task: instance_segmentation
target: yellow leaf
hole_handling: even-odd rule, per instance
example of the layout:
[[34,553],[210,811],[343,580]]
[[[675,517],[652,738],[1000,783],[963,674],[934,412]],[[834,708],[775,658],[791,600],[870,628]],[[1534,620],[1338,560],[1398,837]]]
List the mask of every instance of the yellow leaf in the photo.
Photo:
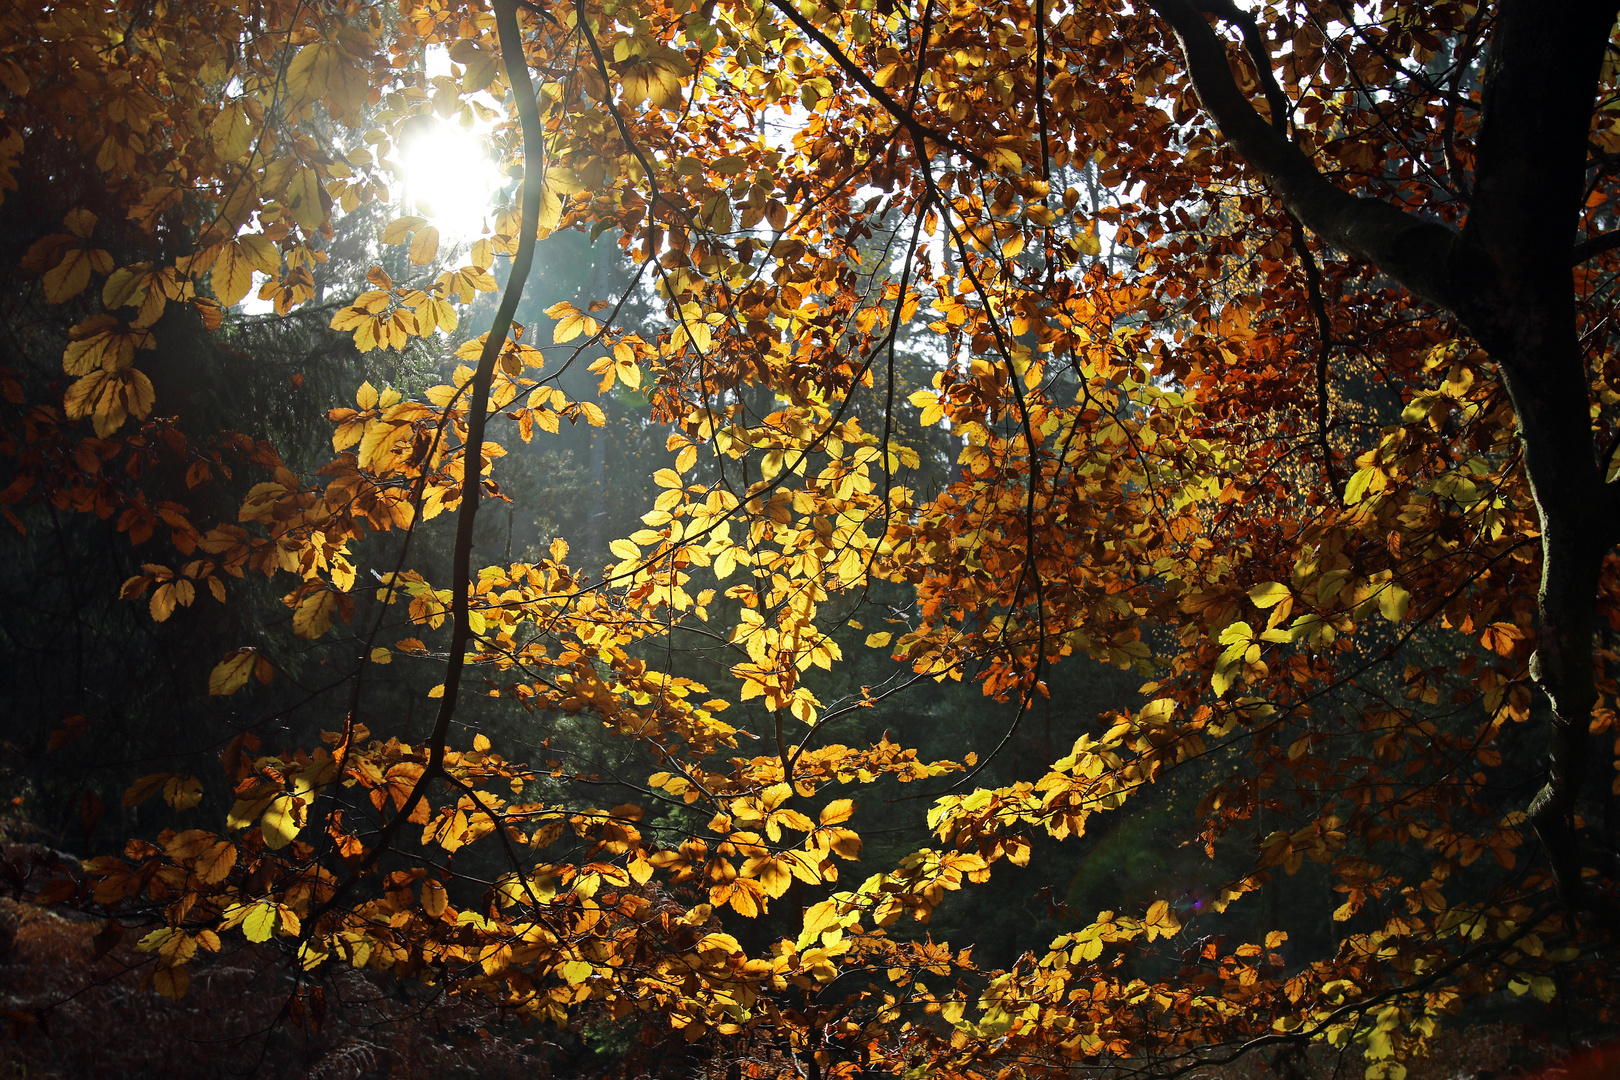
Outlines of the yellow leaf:
[[210,125],[209,133],[214,141],[214,153],[223,160],[234,162],[243,157],[252,146],[252,127],[243,105],[237,101],[223,106]]
[[241,255],[251,264],[253,268],[268,275],[274,275],[281,267],[281,253],[272,240],[260,234],[245,234],[237,238],[236,243]]
[[425,265],[432,262],[437,254],[439,243],[439,230],[431,224],[417,231],[409,247],[409,258],[415,265]]
[[854,812],[854,802],[849,799],[837,799],[828,803],[822,810],[819,816],[819,821],[822,826],[836,825],[848,820]]
[[251,290],[253,268],[238,243],[233,242],[223,246],[212,266],[210,280],[215,296],[224,307],[233,307]]
[[337,596],[328,590],[323,589],[306,597],[293,612],[293,629],[298,636],[312,640],[323,636],[331,626],[337,605]]
[[429,917],[436,918],[442,916],[447,909],[448,903],[447,892],[443,884],[437,881],[428,880],[423,883],[421,891],[421,899],[423,910]]
[[569,985],[576,985],[584,981],[591,976],[593,969],[590,963],[579,960],[571,960],[560,966],[559,973]]
[[81,322],[68,331],[70,340],[63,353],[63,369],[68,375],[83,376],[99,367],[105,372],[117,372],[129,367],[136,349],[155,349],[155,337],[143,327],[124,327],[111,316],[99,314]]
[[124,306],[136,306],[142,303],[149,288],[152,275],[147,271],[148,263],[135,266],[118,268],[109,277],[103,287],[102,299],[104,308],[113,309]]
[[881,648],[886,646],[890,643],[892,636],[891,632],[883,631],[885,632],[876,632],[868,635],[864,643],[869,647],[874,648]]
[[326,212],[321,199],[322,192],[319,178],[313,170],[307,167],[300,167],[292,178],[287,190],[287,206],[294,221],[307,232],[317,231],[326,219]]
[[804,925],[798,940],[800,949],[806,947],[825,931],[839,925],[839,918],[837,912],[838,903],[834,900],[824,900],[813,905],[805,912]]
[[554,343],[564,343],[578,337],[583,333],[587,335],[595,335],[599,325],[596,320],[579,312],[565,317],[555,326],[553,338]]
[[172,1000],[180,1000],[188,990],[190,980],[188,970],[183,966],[159,966],[152,973],[152,987],[161,995]]
[[182,811],[189,809],[201,801],[203,791],[201,783],[194,777],[182,775],[171,776],[165,783],[163,793],[165,801],[175,810]]
[[1345,505],[1353,505],[1360,502],[1373,488],[1374,479],[1382,480],[1382,471],[1375,465],[1363,468],[1354,473],[1346,487],[1345,494]]
[[381,239],[383,243],[392,245],[404,243],[411,233],[426,224],[426,219],[418,216],[405,216],[392,221],[385,227]]
[[1288,587],[1281,583],[1273,581],[1268,581],[1257,584],[1248,590],[1248,596],[1257,607],[1263,609],[1269,609],[1290,595]]
[[1410,605],[1411,596],[1408,591],[1390,582],[1384,586],[1378,595],[1380,612],[1385,619],[1391,622],[1399,622],[1405,618]]
[[268,846],[277,850],[286,847],[297,834],[301,827],[297,814],[302,805],[302,801],[290,795],[282,795],[274,798],[265,812],[260,823],[262,833]]
[[258,943],[269,940],[275,929],[278,912],[277,905],[264,899],[253,904],[242,923],[244,934],[249,941]]
[[562,207],[560,198],[555,188],[548,185],[542,187],[541,200],[537,222],[537,237],[543,238],[555,230],[560,222]]
[[154,591],[149,603],[149,609],[154,621],[165,621],[172,613],[177,606],[189,606],[195,595],[194,585],[187,579],[177,579],[159,585]]
[[315,41],[313,45],[305,45],[287,66],[287,87],[296,102],[312,102],[327,93],[327,86],[344,61],[336,46]]
[[371,662],[378,664],[387,664],[391,662],[392,656],[391,651],[384,647],[377,647],[372,649],[369,655]]
[[50,303],[60,303],[78,294],[89,282],[94,262],[92,252],[82,248],[74,247],[66,250],[61,259],[53,268],[45,273],[43,281],[46,298]]

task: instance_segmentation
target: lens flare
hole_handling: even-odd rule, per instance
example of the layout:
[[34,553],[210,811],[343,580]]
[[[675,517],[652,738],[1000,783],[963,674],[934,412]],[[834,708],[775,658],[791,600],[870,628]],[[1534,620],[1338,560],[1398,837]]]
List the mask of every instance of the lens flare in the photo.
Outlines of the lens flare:
[[486,141],[476,133],[444,123],[435,122],[417,125],[402,141],[400,160],[406,206],[430,220],[448,241],[472,239],[483,230],[493,195],[503,180]]

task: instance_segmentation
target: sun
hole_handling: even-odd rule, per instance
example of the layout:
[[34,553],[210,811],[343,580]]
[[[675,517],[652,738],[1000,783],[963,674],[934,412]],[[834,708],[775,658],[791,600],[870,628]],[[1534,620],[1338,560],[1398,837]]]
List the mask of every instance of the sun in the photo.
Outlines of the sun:
[[448,241],[471,239],[482,233],[493,197],[504,181],[485,138],[473,131],[432,119],[414,125],[401,141],[400,163],[406,207],[428,218]]

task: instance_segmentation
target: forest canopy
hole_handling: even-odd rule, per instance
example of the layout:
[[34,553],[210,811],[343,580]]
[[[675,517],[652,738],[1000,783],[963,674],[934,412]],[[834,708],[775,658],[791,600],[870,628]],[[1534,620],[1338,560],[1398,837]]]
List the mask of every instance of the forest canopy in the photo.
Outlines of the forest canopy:
[[[15,898],[125,935],[151,993],[183,1001],[215,954],[253,947],[289,973],[280,1021],[315,1023],[341,977],[430,986],[513,1018],[685,1047],[669,1075],[1172,1076],[1264,1059],[1291,1077],[1349,1055],[1369,1080],[1403,1080],[1447,1029],[1484,1016],[1556,1017],[1571,1040],[1613,1032],[1620,921],[1620,657],[1620,363],[1613,291],[1620,272],[1620,3],[1188,0],[399,0],[69,0],[11,6],[0,29],[0,512],[3,516],[5,876]],[[49,1020],[34,1004],[7,1012],[17,1031]]]

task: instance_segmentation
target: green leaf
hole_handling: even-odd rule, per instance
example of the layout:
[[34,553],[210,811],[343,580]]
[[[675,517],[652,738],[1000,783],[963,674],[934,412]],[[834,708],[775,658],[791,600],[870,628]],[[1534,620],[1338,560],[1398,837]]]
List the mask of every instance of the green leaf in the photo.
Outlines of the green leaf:
[[245,936],[250,942],[266,942],[273,935],[277,921],[277,906],[271,902],[260,900],[252,906],[242,924]]
[[1403,620],[1410,606],[1411,597],[1409,592],[1397,585],[1389,582],[1378,595],[1380,613],[1386,620],[1397,623]]

